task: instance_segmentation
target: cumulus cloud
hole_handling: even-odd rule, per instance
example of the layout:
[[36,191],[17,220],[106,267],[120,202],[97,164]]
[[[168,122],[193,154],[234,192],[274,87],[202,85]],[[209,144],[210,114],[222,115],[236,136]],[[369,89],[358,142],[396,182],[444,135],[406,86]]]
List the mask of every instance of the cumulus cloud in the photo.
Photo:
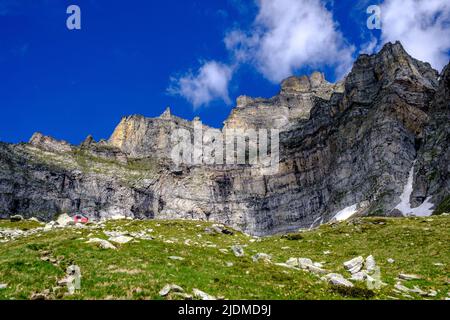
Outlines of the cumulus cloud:
[[277,82],[293,74],[296,70],[306,66],[313,67],[319,67],[325,65],[335,67],[337,75],[341,76],[350,69],[353,60],[352,56],[354,48],[348,45],[333,19],[332,15],[320,0],[258,0],[259,12],[250,30],[235,30],[227,34],[225,41],[227,48],[232,52],[238,61],[251,63],[270,81]]
[[381,6],[382,36],[382,42],[384,42],[400,40],[407,51],[414,57],[423,61],[429,62],[435,68],[440,70],[449,62],[450,38],[450,1],[446,0],[386,0]]
[[228,88],[233,72],[233,67],[214,61],[208,61],[203,63],[196,73],[189,72],[181,77],[171,79],[171,84],[168,90],[170,94],[178,95],[183,97],[188,101],[196,108],[206,105],[215,100],[222,99],[225,103],[230,104],[229,92]]
[[[303,68],[320,68],[327,66],[334,68],[337,77],[342,77],[350,70],[353,60],[353,55],[355,48],[347,43],[334,20],[331,12],[325,7],[331,0],[256,0],[257,13],[249,28],[232,30],[225,35],[224,42],[232,60],[227,64],[214,61],[205,62],[195,74],[191,72],[173,80],[168,92],[185,97],[195,108],[209,104],[213,100],[220,99],[230,104],[228,88],[233,75],[240,65],[245,64],[251,65],[268,80],[274,83],[278,83]],[[241,0],[230,0],[239,4]]]
[[376,52],[378,45],[378,40],[376,37],[372,36],[371,36],[370,40],[361,44],[359,53],[362,54],[372,54]]

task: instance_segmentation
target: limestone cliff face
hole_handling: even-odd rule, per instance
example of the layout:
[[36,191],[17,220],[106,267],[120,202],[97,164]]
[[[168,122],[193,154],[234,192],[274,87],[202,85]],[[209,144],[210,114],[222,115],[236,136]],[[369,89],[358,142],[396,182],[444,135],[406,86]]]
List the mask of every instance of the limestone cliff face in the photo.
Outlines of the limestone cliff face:
[[136,115],[123,118],[113,133],[109,140],[109,144],[119,149],[132,157],[140,157],[158,154],[168,154],[170,146],[170,133],[177,128],[184,126],[188,127],[190,125],[188,121],[176,118],[172,119],[162,118],[151,119]]
[[411,199],[414,204],[418,205],[431,195],[435,196],[436,200],[440,200],[449,195],[450,185],[450,104],[450,65],[446,66],[441,75],[438,89],[429,107],[428,111],[430,119],[422,135],[417,139],[421,146],[419,151],[415,168],[416,173],[415,180],[415,187]]
[[[116,128],[109,140],[108,144],[119,149],[124,153],[132,157],[142,157],[157,156],[161,158],[170,158],[170,153],[172,149],[171,139],[171,135],[175,129],[184,129],[190,132],[193,132],[196,119],[189,121],[183,119],[172,115],[168,108],[159,118],[146,118],[139,115],[135,115],[128,117],[124,117]],[[209,129],[209,127],[202,125],[203,130]]]
[[301,119],[308,119],[316,97],[329,100],[333,93],[343,92],[343,83],[333,84],[326,81],[323,74],[315,71],[310,77],[305,76],[301,77],[290,77],[282,82],[280,94],[270,99],[258,98],[254,99],[246,96],[242,96],[237,99],[237,107],[232,110],[231,114],[224,124],[225,128],[253,129],[266,128],[282,129],[284,130]]
[[44,135],[38,132],[31,137],[31,138],[29,142],[30,145],[35,146],[41,149],[52,152],[68,152],[72,151],[72,146],[68,143],[64,141],[59,141],[53,138],[48,136],[44,136]]
[[[160,117],[151,119],[136,115],[123,118],[108,141],[95,142],[90,136],[78,148],[39,134],[33,136],[29,144],[15,145],[0,144],[0,215],[4,217],[13,214],[36,215],[49,219],[61,212],[81,212],[96,218],[124,215],[140,218],[185,219],[205,219],[224,223],[254,235],[263,235],[319,225],[349,212],[368,215],[396,215],[409,214],[405,207],[417,208],[418,214],[430,214],[425,203],[437,204],[450,193],[449,171],[450,111],[449,67],[440,75],[427,64],[411,58],[399,43],[388,44],[376,55],[361,55],[348,75],[341,83],[333,84],[326,81],[320,72],[307,77],[290,77],[282,83],[280,93],[269,99],[240,96],[223,129],[281,129],[279,172],[269,176],[259,165],[190,165],[174,166],[170,156],[173,145],[171,133],[180,128],[193,132],[196,121],[189,121],[173,116],[168,109]],[[410,194],[407,187],[412,172],[413,178]]]

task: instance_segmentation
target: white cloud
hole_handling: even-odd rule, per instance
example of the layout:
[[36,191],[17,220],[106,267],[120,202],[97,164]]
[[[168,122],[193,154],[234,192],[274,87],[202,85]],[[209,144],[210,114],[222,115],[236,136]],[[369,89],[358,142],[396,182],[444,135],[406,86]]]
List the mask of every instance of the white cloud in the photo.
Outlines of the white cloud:
[[237,60],[252,63],[268,79],[273,82],[278,82],[291,75],[298,69],[306,66],[317,67],[328,65],[336,68],[337,75],[341,76],[349,70],[353,61],[352,55],[354,48],[347,45],[331,14],[320,0],[258,0],[259,11],[251,29],[246,31],[238,30],[232,31],[226,36],[225,41],[227,48],[233,52]]
[[[277,83],[305,67],[320,68],[327,66],[334,68],[338,78],[343,76],[351,69],[355,47],[347,43],[327,6],[333,8],[333,0],[256,0],[257,14],[250,27],[243,29],[235,29],[226,34],[224,42],[227,49],[231,54],[231,62],[227,65],[213,60],[203,64],[196,74],[190,73],[172,81],[172,85],[169,91],[184,97],[196,107],[205,105],[218,98],[230,104],[228,88],[235,70],[242,64],[250,64],[268,80]],[[380,40],[373,35],[359,46],[360,53],[372,54],[379,50],[384,43],[400,40],[407,51],[414,57],[430,63],[435,68],[439,70],[448,63],[450,47],[450,0],[385,0],[381,5],[382,30]],[[355,4],[364,12],[370,0],[361,0]],[[240,0],[229,0],[240,4]],[[362,21],[365,27],[366,20]]]
[[428,62],[436,69],[440,70],[449,62],[450,38],[450,0],[386,0],[381,7],[382,35],[382,42],[384,43],[389,41],[393,42],[399,40],[410,54],[417,59]]
[[208,61],[203,63],[203,64],[195,74],[190,72],[178,78],[171,78],[172,83],[168,90],[170,94],[180,95],[190,102],[195,108],[206,105],[215,100],[220,99],[229,105],[231,102],[228,91],[229,83],[232,77],[233,71],[233,67],[214,61]]
[[378,40],[376,37],[372,36],[371,36],[370,40],[362,44],[361,44],[359,53],[362,54],[372,54],[376,52],[378,48],[377,49],[378,44]]

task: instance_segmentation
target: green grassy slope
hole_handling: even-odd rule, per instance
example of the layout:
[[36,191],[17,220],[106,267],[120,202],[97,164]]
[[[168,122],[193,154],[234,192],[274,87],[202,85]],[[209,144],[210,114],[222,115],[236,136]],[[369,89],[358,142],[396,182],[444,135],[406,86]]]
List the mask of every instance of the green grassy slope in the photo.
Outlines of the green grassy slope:
[[[0,243],[0,283],[8,284],[6,289],[0,289],[0,299],[29,299],[33,293],[48,291],[47,297],[51,299],[164,299],[157,294],[165,284],[173,283],[182,287],[189,293],[195,288],[226,299],[384,299],[425,299],[419,295],[411,293],[407,296],[393,290],[399,273],[418,274],[422,279],[401,282],[408,287],[419,286],[423,291],[436,290],[438,295],[426,299],[443,299],[448,297],[449,277],[449,237],[450,217],[446,215],[429,218],[364,218],[338,224],[325,225],[296,237],[271,236],[266,238],[256,239],[237,232],[233,235],[211,234],[204,232],[209,223],[194,221],[110,221],[102,228],[93,226],[83,229],[73,227],[44,232]],[[360,255],[364,256],[373,255],[381,271],[381,278],[387,285],[373,292],[366,289],[365,283],[356,284],[357,290],[337,290],[318,276],[301,270],[294,270],[262,262],[253,262],[251,257],[258,252],[272,255],[272,262],[284,262],[291,257],[304,257],[323,263],[323,267],[331,272],[342,273],[347,279],[350,275],[343,267],[343,262]],[[102,249],[95,245],[84,243],[91,237],[107,239],[104,230],[136,231],[154,229],[150,233],[155,240],[137,240],[117,246],[117,250]],[[58,280],[64,277],[66,267],[74,263],[82,269],[81,289],[71,296],[65,295],[66,289],[54,289]],[[0,229],[9,228],[31,229],[36,227],[37,223],[0,221]],[[235,244],[244,245],[245,257],[235,257],[229,247]],[[183,261],[171,260],[168,256],[184,257]],[[53,261],[42,261],[42,256],[51,257]],[[395,263],[387,263],[388,258],[394,259]],[[227,254],[218,249],[229,249]]]

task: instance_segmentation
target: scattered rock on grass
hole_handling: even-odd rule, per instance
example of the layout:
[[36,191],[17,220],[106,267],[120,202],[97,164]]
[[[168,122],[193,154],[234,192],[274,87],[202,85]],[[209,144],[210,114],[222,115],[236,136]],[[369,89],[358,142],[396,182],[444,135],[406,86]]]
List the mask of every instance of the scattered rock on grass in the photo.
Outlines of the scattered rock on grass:
[[274,265],[286,268],[297,270],[299,270],[299,268],[291,264],[283,263],[274,263]]
[[261,260],[262,261],[268,263],[270,263],[272,258],[271,255],[269,255],[265,253],[258,253],[252,257],[253,261],[253,262],[257,262]]
[[364,272],[364,270],[353,274],[352,275],[350,279],[350,280],[359,281],[363,281],[367,279],[368,275],[365,270]]
[[309,265],[306,267],[306,271],[307,270],[315,274],[319,274],[318,275],[322,274],[326,274],[328,271],[319,267],[318,267],[314,265]]
[[398,281],[394,287],[394,288],[404,293],[414,293],[424,297],[428,296],[429,297],[433,297],[437,296],[437,292],[434,290],[430,290],[428,293],[417,286],[414,286],[413,289],[411,289],[405,286],[399,282]]
[[437,295],[437,291],[433,290],[430,290],[427,295],[427,296],[432,297],[436,297]]
[[311,272],[315,274],[325,274],[329,271],[322,269],[322,264],[318,263],[314,263],[311,259],[307,258],[292,258],[294,257],[287,259],[286,263],[275,263],[275,265],[292,269],[299,270],[301,269],[304,270]]
[[189,294],[182,292],[174,292],[170,294],[173,296],[178,297],[179,297],[185,300],[192,300],[193,298],[194,297],[190,294]]
[[130,233],[130,236],[136,239],[145,240],[149,241],[154,240],[154,237],[148,234],[144,231],[140,231],[142,232],[136,232]]
[[224,226],[219,224],[215,224],[210,227],[207,227],[204,229],[205,233],[210,234],[219,234],[232,235],[235,233]]
[[57,265],[57,261],[58,263],[57,259],[54,258],[49,256],[44,255],[44,256],[40,258],[42,261],[49,262],[55,265]]
[[334,273],[330,273],[325,276],[329,283],[336,286],[352,287],[354,286],[351,282],[346,279],[340,274]]
[[6,289],[7,288],[7,284],[0,284],[0,291],[2,289]]
[[46,232],[51,230],[58,224],[54,221],[51,221],[45,225],[43,231]]
[[65,214],[62,214],[57,218],[56,223],[57,225],[61,227],[65,227],[69,225],[73,225],[75,224],[73,220],[69,215]]
[[103,249],[113,249],[113,250],[117,249],[115,246],[108,241],[103,239],[97,238],[91,238],[85,243],[93,243],[98,244],[99,247]]
[[404,274],[402,273],[398,275],[399,279],[406,280],[415,280],[420,279],[422,278],[418,275],[410,274]]
[[133,240],[133,238],[128,236],[120,235],[118,236],[110,237],[108,240],[115,243],[121,244],[125,244]]
[[202,291],[198,289],[194,288],[193,291],[193,295],[196,297],[201,299],[202,300],[217,300],[217,298]]
[[410,289],[411,294],[412,293],[420,294],[418,295],[424,296],[428,296],[428,293],[424,291],[417,286],[414,286],[413,289]]
[[315,262],[314,261],[313,265],[320,268],[323,268],[323,263]]
[[17,238],[25,235],[28,233],[30,233],[30,231],[26,232],[23,231],[18,229],[0,229],[0,237],[3,238],[8,238],[11,240],[13,240]]
[[394,288],[402,292],[409,292],[410,289],[403,285],[399,282],[397,282],[394,286]]
[[375,271],[376,267],[376,263],[374,257],[371,255],[370,255],[366,258],[365,263],[365,267],[367,271],[367,272],[371,273],[371,272]]
[[23,216],[19,215],[14,215],[10,217],[10,221],[13,222],[18,222],[23,220],[24,219]]
[[307,266],[311,266],[313,265],[313,261],[311,259],[307,258],[298,258],[298,266],[302,269],[306,269],[309,267]]
[[172,260],[176,260],[181,261],[186,260],[182,257],[176,256],[169,256],[168,258]]
[[299,265],[298,258],[297,258],[292,257],[288,259],[285,264],[289,266],[296,267],[294,268],[299,268]]
[[292,241],[302,240],[304,236],[299,233],[293,233],[291,234],[286,234],[281,237],[283,239],[289,240]]
[[361,256],[360,256],[346,262],[344,262],[344,266],[351,274],[359,272],[363,267],[364,258]]
[[50,290],[47,289],[42,292],[37,292],[33,293],[30,297],[30,300],[46,300],[48,299],[50,294]]
[[221,233],[227,235],[233,235],[234,233],[232,231],[228,229],[224,226],[219,224],[216,224],[212,225],[212,227],[217,233]]
[[173,284],[167,284],[160,290],[159,295],[164,297],[168,295],[169,293],[174,292],[183,293],[184,291],[185,290],[181,287],[177,285]]
[[80,281],[81,273],[79,266],[75,265],[70,265],[66,270],[66,277],[58,281],[58,285],[61,286],[67,286],[69,296],[74,294],[76,289],[79,289],[77,281]]
[[232,250],[236,257],[241,257],[245,255],[243,247],[239,245],[233,245],[232,247],[231,245],[231,250]]

